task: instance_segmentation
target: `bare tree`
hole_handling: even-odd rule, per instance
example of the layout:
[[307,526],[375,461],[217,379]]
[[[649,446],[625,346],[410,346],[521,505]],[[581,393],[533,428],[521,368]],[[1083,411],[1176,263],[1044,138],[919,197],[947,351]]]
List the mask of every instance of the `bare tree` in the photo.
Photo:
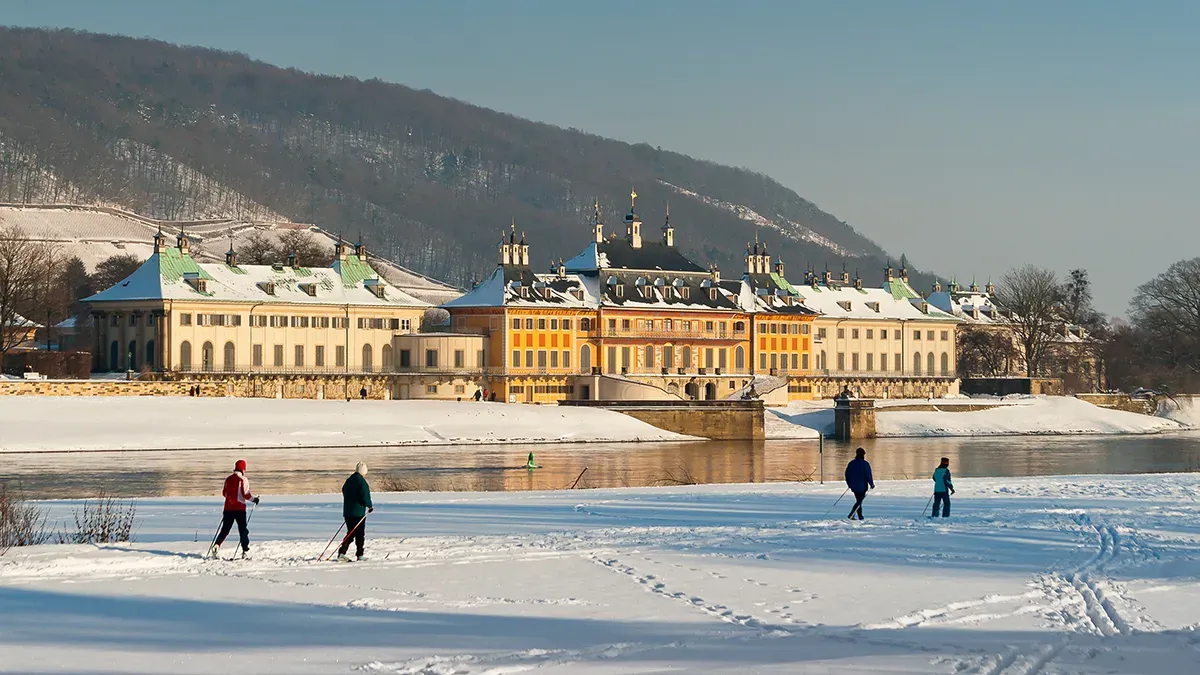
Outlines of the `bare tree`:
[[1200,375],[1200,257],[1175,263],[1164,272],[1148,282],[1139,286],[1131,303],[1131,320],[1141,336],[1147,358],[1164,369],[1174,382],[1186,384],[1195,381]]
[[18,226],[6,224],[0,219],[0,369],[6,355],[15,348],[26,342],[28,329],[32,320],[26,317],[37,313],[40,297],[45,290],[48,270],[53,264],[55,248],[52,244],[33,240]]
[[260,231],[256,230],[251,234],[238,252],[238,259],[246,264],[264,265],[282,261],[278,258],[273,242]]
[[964,376],[996,377],[1012,375],[1014,364],[1022,359],[1015,346],[1010,331],[1002,328],[994,329],[972,327],[961,331],[957,339],[958,372]]
[[306,230],[286,230],[280,236],[277,251],[279,261],[285,259],[292,254],[296,255],[297,265],[305,267],[322,267],[331,264],[332,250],[322,245]]
[[91,284],[98,292],[109,288],[128,277],[142,265],[144,261],[140,258],[132,254],[118,254],[109,257],[97,264],[96,270],[91,278]]
[[1041,374],[1042,363],[1046,356],[1047,346],[1054,338],[1056,327],[1061,323],[1060,314],[1061,289],[1057,278],[1053,271],[1031,265],[1027,265],[1006,273],[1002,278],[996,294],[997,305],[1013,313],[1011,320],[1006,325],[1021,348],[1027,374],[1031,377]]

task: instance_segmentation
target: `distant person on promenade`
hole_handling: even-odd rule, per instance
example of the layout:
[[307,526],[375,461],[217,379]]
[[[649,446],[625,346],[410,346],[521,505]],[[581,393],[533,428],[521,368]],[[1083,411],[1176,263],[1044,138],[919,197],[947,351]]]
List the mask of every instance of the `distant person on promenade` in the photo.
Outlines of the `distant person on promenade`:
[[845,480],[849,490],[854,494],[856,500],[847,518],[854,519],[856,515],[859,520],[864,520],[862,505],[869,489],[874,489],[873,477],[870,464],[865,460],[865,450],[861,447],[856,450],[856,457],[849,462],[845,470]]
[[937,517],[940,508],[942,506],[941,517],[945,518],[950,516],[950,495],[954,493],[948,458],[943,457],[938,467],[934,472],[932,478],[934,482],[933,509],[930,517]]
[[483,395],[481,389],[477,389],[473,396],[473,398],[476,402],[480,401]]
[[367,390],[365,386],[360,389],[360,397],[362,400],[366,400],[367,396]]
[[351,541],[356,545],[356,560],[362,560],[364,556],[365,532],[365,520],[367,514],[374,511],[369,486],[365,478],[368,472],[368,466],[363,462],[359,462],[355,468],[355,472],[348,477],[342,486],[343,504],[343,515],[347,533],[338,550],[338,562],[349,562],[347,554]]
[[247,465],[245,460],[240,459],[235,462],[235,471],[225,479],[222,492],[224,500],[222,523],[219,533],[209,553],[212,558],[218,557],[220,548],[231,530],[234,523],[237,522],[242,558],[247,558],[249,546],[249,537],[246,508],[247,504],[252,503],[256,505],[261,501],[251,493],[249,482],[245,475]]

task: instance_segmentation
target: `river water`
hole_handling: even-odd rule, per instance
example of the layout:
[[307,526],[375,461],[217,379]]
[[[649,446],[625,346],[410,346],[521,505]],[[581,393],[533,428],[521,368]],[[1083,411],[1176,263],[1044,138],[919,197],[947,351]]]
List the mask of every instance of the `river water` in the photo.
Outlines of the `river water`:
[[[101,490],[127,497],[215,495],[237,458],[246,458],[256,494],[335,493],[358,461],[368,462],[373,489],[513,491],[563,489],[577,482],[580,488],[623,487],[703,483],[737,483],[820,480],[822,462],[826,481],[837,482],[856,445],[827,442],[822,454],[816,441],[770,441],[763,443],[709,442],[682,443],[517,445],[343,449],[220,450],[153,452],[37,453],[0,455],[0,481],[16,486],[26,495],[40,499],[89,497]],[[877,480],[928,477],[942,456],[950,458],[955,478],[1112,473],[1150,473],[1200,471],[1200,433],[1142,436],[879,439],[863,442]],[[523,468],[530,451],[542,468],[532,471]]]

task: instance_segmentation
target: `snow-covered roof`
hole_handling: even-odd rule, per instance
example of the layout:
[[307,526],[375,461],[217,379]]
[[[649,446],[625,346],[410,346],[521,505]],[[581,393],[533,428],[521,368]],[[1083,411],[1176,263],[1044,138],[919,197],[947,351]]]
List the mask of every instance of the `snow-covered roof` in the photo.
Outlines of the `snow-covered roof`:
[[90,303],[99,303],[144,300],[211,300],[215,301],[293,304],[428,307],[428,303],[418,300],[379,278],[369,266],[355,255],[349,254],[335,261],[331,268],[314,268],[262,265],[230,265],[210,263],[199,263],[176,247],[164,247],[159,253],[155,253],[126,279],[86,299]]
[[[0,204],[0,221],[17,226],[33,238],[57,242],[67,255],[78,257],[91,272],[99,263],[115,255],[130,254],[142,259],[149,258],[154,252],[153,237],[161,229],[172,236],[184,229],[195,243],[209,240],[221,242],[210,251],[193,249],[192,254],[200,262],[220,262],[231,237],[234,248],[240,251],[251,237],[261,236],[275,245],[287,231],[302,230],[309,232],[319,244],[333,248],[338,239],[336,235],[314,226],[297,223],[224,218],[200,221],[159,221],[110,207],[70,205],[22,205]],[[372,257],[381,274],[393,286],[411,296],[435,305],[461,295],[462,290],[379,257]]]
[[29,320],[18,314],[14,314],[11,320],[6,322],[5,326],[9,328],[25,328],[29,329],[42,328],[42,325]]
[[1011,316],[1005,316],[993,302],[989,294],[977,291],[964,291],[946,290],[931,293],[928,297],[928,302],[944,312],[950,313],[968,323],[991,324],[1011,322]]
[[536,274],[528,266],[508,265],[499,265],[488,278],[460,297],[443,304],[443,308],[492,307],[513,306],[574,308],[597,307],[595,283],[589,284],[579,275]]
[[878,320],[900,320],[956,322],[960,319],[928,303],[904,280],[899,278],[886,282],[881,288],[857,287],[853,285],[828,284],[823,281],[797,287],[803,304],[827,317],[847,319]]

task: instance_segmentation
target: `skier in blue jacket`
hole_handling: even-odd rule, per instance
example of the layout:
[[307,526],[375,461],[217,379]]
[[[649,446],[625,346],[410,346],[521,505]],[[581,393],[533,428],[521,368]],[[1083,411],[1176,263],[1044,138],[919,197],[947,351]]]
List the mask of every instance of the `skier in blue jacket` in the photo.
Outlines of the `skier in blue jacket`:
[[847,518],[853,519],[857,512],[857,519],[864,520],[862,505],[868,490],[875,488],[870,464],[865,459],[865,450],[861,447],[856,450],[856,458],[848,463],[845,472],[845,479],[849,490],[855,495],[856,500]]
[[949,468],[949,459],[943,457],[939,466],[934,472],[932,476],[934,483],[933,508],[930,517],[937,517],[940,507],[942,507],[941,517],[945,518],[950,516],[950,495],[955,493]]

